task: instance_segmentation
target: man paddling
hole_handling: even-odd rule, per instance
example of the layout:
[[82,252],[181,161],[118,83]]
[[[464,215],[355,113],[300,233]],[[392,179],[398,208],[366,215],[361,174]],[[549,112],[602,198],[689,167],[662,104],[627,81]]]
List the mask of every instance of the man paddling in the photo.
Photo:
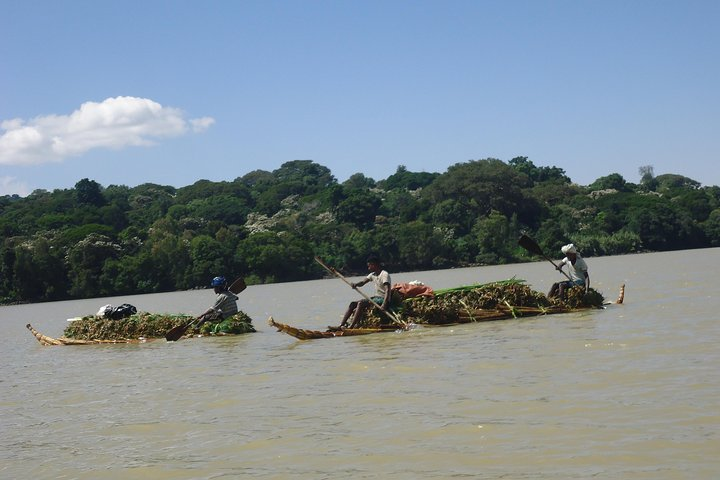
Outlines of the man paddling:
[[227,282],[224,276],[217,276],[212,279],[211,284],[216,294],[216,302],[202,314],[199,324],[209,321],[220,321],[228,318],[238,313],[238,308],[237,303],[238,297],[228,290]]
[[238,298],[235,294],[242,292],[246,287],[245,281],[241,278],[236,279],[228,289],[226,278],[219,276],[212,279],[211,284],[216,294],[216,300],[214,304],[202,314],[188,322],[184,324],[177,325],[169,330],[165,335],[166,341],[176,341],[180,339],[190,327],[198,327],[208,321],[215,321],[216,323],[213,328],[213,333],[245,333],[255,331],[250,322],[249,317],[239,322],[243,326],[236,331],[235,327],[231,325],[223,326],[225,320],[232,319],[239,311],[237,305]]
[[590,284],[590,279],[587,265],[583,258],[577,252],[573,243],[561,247],[561,252],[567,256],[556,266],[557,271],[561,271],[564,265],[568,265],[568,272],[571,280],[554,283],[551,288],[547,298],[553,298],[557,296],[561,299],[564,299],[565,291],[574,286],[584,286],[586,295],[588,292]]
[[[380,259],[376,256],[372,256],[367,259],[367,267],[370,272],[365,279],[355,283],[351,283],[351,288],[356,289],[372,281],[375,285],[376,289],[376,295],[372,297],[372,302],[366,299],[351,302],[343,317],[340,327],[343,328],[347,326],[349,318],[352,314],[352,321],[349,328],[357,328],[363,318],[364,313],[373,302],[378,305],[382,310],[389,311],[395,304],[392,293],[390,276],[388,272],[384,270]],[[381,318],[381,325],[388,320],[384,314]]]

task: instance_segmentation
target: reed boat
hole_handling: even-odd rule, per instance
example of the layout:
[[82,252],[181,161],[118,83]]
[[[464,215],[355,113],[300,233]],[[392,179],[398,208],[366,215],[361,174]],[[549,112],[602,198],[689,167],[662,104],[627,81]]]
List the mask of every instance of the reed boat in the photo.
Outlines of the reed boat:
[[372,328],[336,328],[330,327],[325,331],[300,329],[295,327],[277,322],[270,316],[267,323],[274,327],[280,332],[285,333],[301,340],[306,340],[324,338],[329,338],[347,336],[355,336],[386,332],[393,332],[398,331],[399,327],[395,326],[381,326]]
[[206,322],[202,324],[197,324],[192,316],[183,315],[152,314],[145,312],[141,312],[121,320],[113,320],[102,318],[92,315],[71,319],[62,336],[56,337],[51,337],[38,332],[29,322],[26,327],[42,346],[58,345],[136,344],[150,342],[160,339],[167,340],[167,333],[181,327],[182,331],[174,339],[237,335],[255,332],[251,319],[243,311],[221,322]]
[[109,344],[118,344],[143,343],[155,340],[158,338],[152,338],[148,339],[141,337],[137,339],[114,339],[110,340],[96,339],[89,340],[83,339],[75,339],[62,336],[55,338],[39,333],[29,322],[26,327],[42,346],[61,345],[86,345]]
[[[408,330],[416,326],[444,326],[559,314],[602,308],[612,304],[623,304],[626,285],[621,285],[617,301],[611,302],[602,300],[599,304],[584,304],[575,302],[540,305],[512,305],[507,298],[500,298],[511,290],[517,300],[526,300],[533,297],[538,303],[544,303],[537,292],[532,292],[519,281],[512,279],[508,281],[437,291],[433,298],[407,299],[403,302],[403,308],[398,314],[398,322],[392,325],[380,325],[378,314],[370,314],[368,323],[359,328],[350,328],[330,327],[326,330],[303,329],[276,321],[272,316],[268,320],[268,324],[280,332],[301,340],[355,336]],[[473,306],[481,303],[495,303],[491,308],[479,308]],[[492,295],[497,297],[493,302]]]
[[[69,338],[65,336],[51,337],[38,332],[29,322],[26,327],[42,346],[67,345],[83,345],[116,344],[136,344],[147,343],[159,340],[166,341],[164,337],[143,337],[131,338],[109,339],[81,339]],[[194,338],[209,337],[230,336],[240,335],[242,334],[228,333],[206,334],[194,334],[190,333],[181,338]]]

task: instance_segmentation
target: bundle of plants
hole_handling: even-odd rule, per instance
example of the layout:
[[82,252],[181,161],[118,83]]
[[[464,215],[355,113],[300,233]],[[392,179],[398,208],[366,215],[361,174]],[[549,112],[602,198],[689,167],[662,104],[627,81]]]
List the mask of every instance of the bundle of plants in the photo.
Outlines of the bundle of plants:
[[504,308],[508,306],[517,307],[527,306],[538,307],[544,307],[548,305],[548,299],[540,293],[533,290],[520,279],[513,278],[508,280],[465,286],[442,290],[436,290],[434,297],[419,298],[406,300],[403,306],[403,318],[407,321],[420,324],[447,324],[460,322],[462,317],[478,315],[481,310],[496,310],[500,304]]
[[199,328],[189,329],[187,333],[206,335],[242,334],[256,332],[255,328],[253,327],[251,318],[244,312],[240,311],[233,316],[218,322],[204,322]]
[[[602,305],[603,297],[592,289],[586,296],[583,289],[579,289],[580,295],[573,289],[569,290],[565,301],[556,300],[550,301],[545,295],[530,288],[524,280],[513,278],[508,280],[459,287],[435,291],[435,297],[420,297],[404,300],[402,309],[398,313],[403,320],[408,323],[441,325],[471,321],[477,321],[561,312],[579,308],[593,307]],[[380,312],[372,310],[363,326],[376,326],[380,324]]]
[[[142,338],[161,338],[172,328],[181,325],[185,325],[192,321],[194,317],[186,314],[154,314],[146,312],[139,312],[121,320],[114,320],[92,315],[71,322],[64,331],[64,337],[83,340],[121,340]],[[188,334],[236,334],[254,332],[251,319],[243,311],[221,322],[206,322],[198,327],[188,329]]]
[[584,287],[579,286],[575,286],[565,291],[565,299],[554,298],[553,303],[560,306],[571,309],[592,307],[601,308],[605,300],[602,294],[590,287],[586,295]]

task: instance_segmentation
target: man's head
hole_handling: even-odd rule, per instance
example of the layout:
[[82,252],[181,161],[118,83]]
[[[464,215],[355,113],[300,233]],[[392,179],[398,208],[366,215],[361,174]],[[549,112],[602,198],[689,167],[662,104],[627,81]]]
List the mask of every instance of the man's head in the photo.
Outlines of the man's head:
[[376,272],[381,270],[382,268],[382,262],[381,260],[378,256],[372,255],[367,258],[367,266],[369,271],[371,271]]
[[566,245],[561,248],[562,253],[569,257],[575,256],[577,252],[575,246],[571,243]]
[[217,276],[213,278],[211,282],[211,286],[213,287],[216,292],[223,291],[227,288],[227,282],[224,276]]

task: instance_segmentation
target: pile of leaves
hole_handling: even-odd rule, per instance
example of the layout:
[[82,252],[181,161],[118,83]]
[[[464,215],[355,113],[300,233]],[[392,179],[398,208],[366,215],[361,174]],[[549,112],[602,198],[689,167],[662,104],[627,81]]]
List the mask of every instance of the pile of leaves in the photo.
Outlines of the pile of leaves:
[[603,305],[605,298],[598,292],[590,287],[587,293],[585,293],[584,287],[576,286],[565,291],[565,298],[561,300],[557,298],[553,298],[553,303],[571,309],[593,307],[599,308]]
[[188,333],[207,335],[240,334],[251,333],[256,331],[252,324],[251,318],[243,312],[240,311],[233,316],[223,320],[220,322],[205,322],[197,329],[189,330]]
[[[70,322],[64,332],[66,338],[85,340],[120,340],[144,338],[163,338],[167,332],[175,326],[184,325],[192,321],[194,317],[189,315],[181,314],[154,314],[146,312],[140,312],[120,320],[114,320],[92,315]],[[237,314],[220,322],[206,322],[198,327],[189,328],[186,334],[239,334],[255,332],[251,318],[243,312],[238,312]]]
[[[408,323],[441,325],[460,322],[462,317],[471,317],[484,310],[506,309],[510,317],[516,315],[520,307],[528,307],[536,310],[537,314],[556,311],[566,311],[579,308],[600,307],[604,300],[602,295],[592,289],[585,295],[584,288],[576,287],[567,291],[565,300],[555,299],[550,300],[542,293],[533,290],[520,279],[513,278],[508,280],[465,286],[442,290],[436,290],[434,297],[418,297],[404,300],[401,311],[396,312],[399,318]],[[374,309],[369,312],[362,327],[373,327],[379,325],[383,314]]]

